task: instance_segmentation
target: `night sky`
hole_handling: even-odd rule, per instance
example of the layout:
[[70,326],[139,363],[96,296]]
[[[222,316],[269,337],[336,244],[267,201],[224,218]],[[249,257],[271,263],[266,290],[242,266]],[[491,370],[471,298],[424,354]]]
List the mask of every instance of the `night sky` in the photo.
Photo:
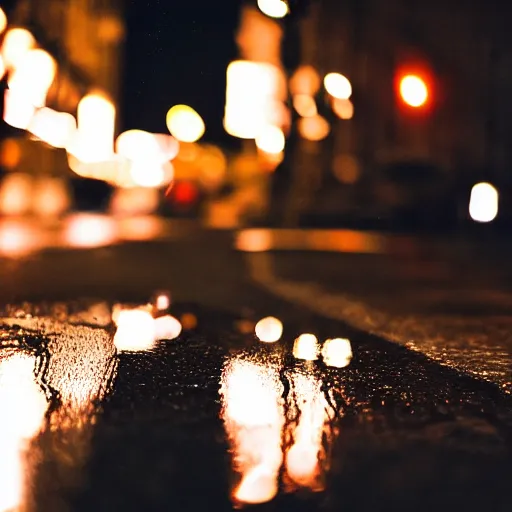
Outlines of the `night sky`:
[[122,124],[124,129],[136,128],[157,132],[166,132],[165,118],[167,110],[174,104],[185,103],[196,109],[205,120],[207,129],[205,140],[224,142],[227,137],[222,126],[225,92],[225,74],[228,63],[237,57],[235,34],[238,23],[240,0],[127,0],[126,14],[127,28],[122,94]]

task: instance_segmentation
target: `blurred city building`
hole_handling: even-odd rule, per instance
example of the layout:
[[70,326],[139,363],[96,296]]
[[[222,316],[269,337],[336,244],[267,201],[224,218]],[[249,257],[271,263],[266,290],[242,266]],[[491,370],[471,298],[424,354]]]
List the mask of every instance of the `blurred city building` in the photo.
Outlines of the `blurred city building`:
[[[381,0],[323,0],[298,2],[307,7],[307,13],[298,19],[300,78],[304,90],[292,90],[299,82],[298,70],[290,82],[298,135],[290,163],[292,173],[289,192],[288,222],[296,222],[299,215],[311,206],[319,192],[323,208],[331,191],[335,196],[333,200],[348,206],[351,201],[366,206],[387,195],[389,202],[398,202],[399,189],[390,187],[372,196],[368,182],[377,177],[380,169],[396,163],[425,162],[446,172],[445,189],[453,182],[471,181],[475,177],[507,181],[512,160],[512,147],[507,143],[512,121],[509,90],[512,85],[511,41],[496,2],[478,2],[463,6],[457,1]],[[348,78],[351,87],[346,94],[330,90],[327,80],[322,88],[318,82],[332,72]],[[351,185],[364,182],[364,193],[359,197]],[[331,187],[333,183],[344,186],[346,199]],[[435,195],[444,186],[436,178]],[[289,3],[293,15],[294,2]],[[410,185],[402,189],[411,192]]]
[[125,31],[122,0],[19,0],[10,18],[11,25],[26,27],[33,33],[39,44],[53,55],[57,62],[59,71],[49,95],[50,106],[63,111],[74,111],[83,95],[92,89],[99,89],[108,95],[117,106],[120,90],[120,79],[122,71],[122,56]]
[[[122,0],[16,0],[7,12],[8,26],[2,40],[2,55],[6,65],[8,86],[3,104],[3,118],[10,127],[4,126],[8,136],[0,145],[0,169],[11,172],[0,184],[0,214],[33,214],[56,217],[68,209],[77,207],[77,199],[70,189],[81,188],[80,177],[70,171],[70,158],[83,154],[88,149],[87,158],[94,160],[95,154],[104,148],[109,159],[113,149],[115,124],[119,123],[118,108],[120,91],[125,31]],[[30,37],[30,47],[13,62],[8,61],[9,51],[15,51],[20,44],[12,34]],[[95,186],[85,194],[91,197],[91,204],[103,204],[102,192]],[[93,142],[84,140],[86,129],[95,120],[97,127],[88,131],[96,135]],[[38,201],[60,205],[52,209],[37,207]],[[38,67],[27,62],[38,56]],[[48,64],[47,69],[40,70],[42,58]],[[35,102],[32,90],[41,90]],[[104,113],[106,107],[109,113],[106,120]],[[13,202],[12,196],[21,199]],[[19,117],[26,110],[27,116]]]
[[[354,116],[349,123],[337,123],[332,130],[338,132],[350,123],[352,136],[340,137],[366,160],[379,160],[398,155],[432,157],[444,166],[452,167],[466,160],[473,165],[487,165],[491,156],[494,166],[504,168],[505,162],[512,162],[512,151],[504,136],[511,121],[508,93],[512,79],[509,63],[512,56],[510,39],[495,2],[479,2],[463,7],[456,1],[432,0],[428,2],[396,0],[384,2],[379,0],[353,1],[322,0],[309,2],[309,13],[300,20],[302,64],[312,65],[322,77],[331,72],[339,72],[349,77],[353,87]],[[415,110],[401,102],[397,94],[397,77],[407,73],[419,74],[425,79],[429,95],[429,108]]]

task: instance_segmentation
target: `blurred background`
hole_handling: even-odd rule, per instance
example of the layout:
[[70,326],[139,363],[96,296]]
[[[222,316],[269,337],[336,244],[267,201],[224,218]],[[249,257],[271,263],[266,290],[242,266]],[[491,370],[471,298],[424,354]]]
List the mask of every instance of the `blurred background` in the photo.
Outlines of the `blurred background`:
[[242,0],[176,2],[133,0],[14,0],[1,2],[0,21],[1,40],[0,71],[3,92],[0,155],[0,254],[15,256],[49,246],[95,247],[125,240],[144,240],[164,236],[170,219],[187,219],[218,230],[245,226],[332,227],[393,231],[479,233],[508,229],[511,220],[510,175],[512,148],[508,141],[511,125],[511,37],[496,2],[481,2],[466,8],[454,1]]

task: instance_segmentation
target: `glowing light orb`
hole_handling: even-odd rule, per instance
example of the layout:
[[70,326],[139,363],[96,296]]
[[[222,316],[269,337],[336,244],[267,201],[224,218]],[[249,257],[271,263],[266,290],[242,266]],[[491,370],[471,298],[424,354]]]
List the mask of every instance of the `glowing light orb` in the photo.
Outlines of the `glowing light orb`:
[[272,317],[267,317],[262,319],[256,324],[255,328],[255,332],[260,341],[268,343],[272,343],[276,342],[281,338],[283,330],[283,326],[281,321],[276,318]]
[[169,110],[166,117],[166,123],[169,131],[178,141],[192,143],[198,141],[203,135],[205,131],[205,125],[203,120],[199,114],[194,109],[189,106],[183,105],[176,105]]
[[423,79],[415,75],[407,75],[400,80],[400,93],[403,100],[406,104],[414,108],[422,107],[427,102],[428,96],[428,89],[426,84]]

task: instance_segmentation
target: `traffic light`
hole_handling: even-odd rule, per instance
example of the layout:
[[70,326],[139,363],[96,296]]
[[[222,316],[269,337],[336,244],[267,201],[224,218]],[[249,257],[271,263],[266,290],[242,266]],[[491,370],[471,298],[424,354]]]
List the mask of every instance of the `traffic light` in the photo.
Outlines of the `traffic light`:
[[419,114],[430,110],[434,100],[434,95],[433,86],[434,82],[433,75],[426,66],[413,65],[411,66],[403,66],[398,69],[395,75],[395,86],[397,97],[399,107],[410,113],[415,113]]
[[399,90],[402,101],[411,108],[421,108],[427,104],[429,97],[429,89],[424,79],[417,75],[413,74],[409,74],[404,76],[400,79]]

